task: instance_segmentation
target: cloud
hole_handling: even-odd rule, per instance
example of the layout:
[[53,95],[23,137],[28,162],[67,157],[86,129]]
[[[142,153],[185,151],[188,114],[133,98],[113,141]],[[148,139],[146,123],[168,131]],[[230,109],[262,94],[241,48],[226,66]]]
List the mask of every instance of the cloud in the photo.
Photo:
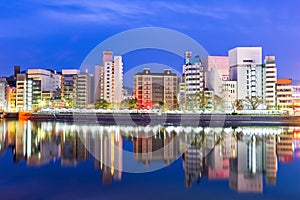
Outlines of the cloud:
[[[69,0],[53,1],[55,0],[29,0],[26,2],[20,1],[13,1],[9,3],[0,5],[6,8],[0,14],[0,26],[5,28],[0,32],[0,37],[10,37],[31,35],[36,35],[55,34],[61,32],[67,28],[85,27],[92,26],[96,28],[103,27],[107,28],[124,27],[128,28],[144,26],[161,26],[183,30],[192,27],[198,30],[208,30],[203,27],[209,27],[209,30],[226,31],[240,31],[246,33],[251,33],[260,29],[264,29],[268,26],[291,31],[291,29],[282,29],[282,26],[290,27],[292,22],[281,17],[283,8],[277,11],[275,16],[270,9],[265,9],[265,5],[256,6],[252,3],[227,3],[216,1],[170,1],[156,0],[148,1],[130,0],[126,1],[116,0],[91,0],[87,1]],[[285,18],[293,14],[287,13]]]

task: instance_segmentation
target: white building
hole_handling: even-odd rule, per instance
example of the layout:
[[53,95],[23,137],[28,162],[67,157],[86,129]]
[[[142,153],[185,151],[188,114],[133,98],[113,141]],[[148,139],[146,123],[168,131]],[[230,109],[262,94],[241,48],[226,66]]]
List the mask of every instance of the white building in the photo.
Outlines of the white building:
[[186,98],[187,96],[195,94],[199,92],[204,92],[205,86],[204,68],[201,62],[199,57],[191,57],[191,52],[186,52],[187,57],[186,58],[186,62],[184,66],[183,64],[183,75],[182,82],[185,83],[180,85],[184,85],[184,89],[180,91],[182,91],[185,93],[180,96]]
[[264,63],[265,65],[265,74],[266,80],[265,78],[266,83],[265,88],[266,86],[265,93],[265,101],[267,105],[274,108],[275,106],[276,108],[276,90],[277,72],[276,65],[275,56],[266,56],[265,59]]
[[112,56],[112,51],[104,51],[102,57],[102,64],[100,65],[96,65],[95,68],[95,73],[94,71],[95,77],[94,79],[95,83],[95,95],[94,100],[103,99],[107,101],[107,102],[114,103],[120,103],[122,100],[123,78],[123,68],[122,57],[120,56]]
[[61,74],[60,74],[55,71],[54,72],[52,75],[53,77],[52,81],[53,79],[53,87],[54,91],[58,89],[61,89]]
[[27,74],[17,74],[16,91],[16,110],[19,111],[24,111],[31,110],[33,109],[32,102],[32,93],[33,95],[32,88],[32,79],[27,79]]
[[229,58],[230,76],[230,80],[237,81],[237,99],[245,99],[246,96],[253,97],[257,96],[263,98],[265,91],[265,85],[264,70],[262,64],[262,47],[237,47],[229,51]]
[[56,88],[60,88],[61,82],[59,82],[61,78],[62,77],[58,74],[48,70],[40,69],[28,69],[28,78],[31,78],[37,80],[41,80],[41,88],[43,92],[47,91],[48,92],[52,92],[56,90]]
[[201,60],[204,68],[205,74],[205,88],[209,88],[207,89],[210,90],[214,91],[214,94],[220,97],[223,97],[222,88],[222,80],[224,76],[229,76],[228,56],[209,56],[202,59]]
[[6,110],[7,108],[7,95],[6,91],[7,87],[7,82],[5,78],[0,78],[0,110]]

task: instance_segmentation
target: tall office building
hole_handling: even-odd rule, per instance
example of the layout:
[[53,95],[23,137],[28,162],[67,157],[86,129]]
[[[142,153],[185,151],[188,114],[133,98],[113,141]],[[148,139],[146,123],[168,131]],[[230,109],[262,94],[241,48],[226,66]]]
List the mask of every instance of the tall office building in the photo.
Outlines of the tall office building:
[[247,96],[252,97],[259,97],[264,98],[265,94],[265,82],[264,69],[262,63],[262,47],[238,47],[233,49],[229,50],[229,68],[230,80],[237,81],[237,99],[241,100],[246,98]]
[[0,78],[0,110],[6,110],[7,108],[7,87],[8,87],[7,83],[6,78]]
[[195,94],[198,92],[204,92],[205,86],[204,68],[201,62],[199,57],[191,57],[191,52],[185,53],[189,56],[187,56],[185,65],[183,65],[183,75],[182,81],[184,84],[184,94],[181,94],[181,97],[185,98],[190,95]]
[[291,109],[292,107],[292,102],[293,104],[292,97],[293,91],[292,83],[292,79],[286,78],[279,78],[281,79],[277,79],[277,84],[276,88],[277,92],[277,107],[280,109]]
[[77,77],[80,72],[79,70],[62,70],[61,87],[61,96],[62,100],[66,101],[68,107],[74,107],[76,106],[77,88],[77,83],[78,77]]
[[123,79],[123,68],[122,57],[120,56],[114,56],[113,58],[113,54],[112,51],[103,51],[102,58],[102,64],[100,65],[96,65],[95,68],[94,72],[95,78],[94,77],[95,84],[94,82],[95,88],[95,95],[94,97],[95,101],[99,99],[103,99],[111,103],[121,103],[122,99]]
[[177,95],[178,79],[176,74],[172,73],[170,69],[165,69],[163,73],[150,73],[150,69],[146,68],[141,72],[136,74],[134,78],[134,96],[138,101],[138,107],[141,109],[146,109],[159,108],[163,104],[166,109],[176,109],[178,101],[177,100]]
[[275,108],[276,106],[276,90],[277,72],[276,65],[275,56],[266,56],[264,62],[266,82],[265,87],[266,87],[265,92],[265,101],[268,107]]
[[77,107],[80,108],[87,108],[89,104],[93,103],[92,102],[92,86],[91,88],[92,76],[89,74],[85,73],[81,73],[77,75],[77,87],[76,98]]
[[40,103],[41,99],[41,80],[37,80],[29,78],[27,78],[27,74],[17,74],[16,91],[16,110],[19,111],[26,111],[30,110],[37,109]]

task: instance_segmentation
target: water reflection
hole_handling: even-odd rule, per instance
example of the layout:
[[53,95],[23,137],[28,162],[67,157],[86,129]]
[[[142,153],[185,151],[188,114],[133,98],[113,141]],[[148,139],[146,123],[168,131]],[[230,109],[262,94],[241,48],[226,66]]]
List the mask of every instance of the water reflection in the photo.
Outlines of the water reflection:
[[[12,149],[14,163],[25,161],[28,166],[38,166],[48,164],[59,160],[62,166],[75,166],[90,159],[94,159],[94,168],[101,170],[102,182],[106,184],[111,184],[113,180],[118,181],[122,180],[122,171],[126,165],[137,165],[147,169],[154,163],[161,163],[164,167],[181,157],[185,181],[185,186],[189,188],[198,183],[204,178],[211,180],[228,180],[230,188],[239,192],[252,192],[259,193],[263,192],[263,176],[267,184],[276,185],[277,178],[278,162],[292,162],[294,149],[300,147],[299,136],[300,128],[290,127],[234,127],[220,128],[200,127],[196,128],[190,127],[165,127],[161,126],[149,127],[137,127],[88,125],[90,126],[63,123],[18,121],[1,121],[0,126],[0,153],[3,154],[7,149]],[[124,156],[126,152],[131,152],[131,159]],[[125,141],[128,146],[123,146]]]

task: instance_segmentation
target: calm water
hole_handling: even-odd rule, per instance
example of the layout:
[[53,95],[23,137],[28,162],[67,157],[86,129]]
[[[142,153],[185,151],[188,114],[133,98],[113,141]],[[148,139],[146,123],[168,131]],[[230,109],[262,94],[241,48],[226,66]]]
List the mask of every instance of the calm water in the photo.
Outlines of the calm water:
[[1,199],[279,199],[300,199],[300,153],[299,149],[300,127],[230,127],[224,128],[194,127],[165,127],[161,126],[147,127],[109,126],[45,122],[7,121],[0,121],[0,189]]

